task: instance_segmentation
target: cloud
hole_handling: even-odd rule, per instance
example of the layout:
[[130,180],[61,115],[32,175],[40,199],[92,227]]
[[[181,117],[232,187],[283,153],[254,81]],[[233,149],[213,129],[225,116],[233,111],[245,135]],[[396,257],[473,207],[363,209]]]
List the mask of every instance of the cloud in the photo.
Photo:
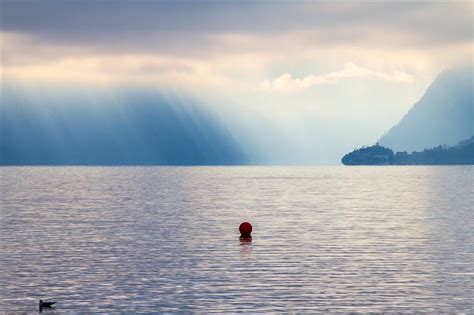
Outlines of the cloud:
[[[106,1],[57,1],[53,0],[33,1],[29,0],[19,1],[3,0],[1,31],[25,35],[58,45],[72,45],[89,46],[96,50],[135,53],[165,53],[187,55],[209,54],[227,48],[238,49],[240,41],[224,44],[215,38],[229,34],[245,37],[251,36],[261,40],[303,33],[308,34],[306,42],[315,46],[322,45],[361,44],[405,47],[410,46],[436,46],[461,44],[472,41],[473,33],[472,17],[473,3],[445,2],[440,3],[426,2],[386,3],[364,2],[275,2],[220,2],[194,3],[190,2],[144,1],[135,2],[118,0],[113,3]],[[260,45],[252,45],[252,49],[258,50]]]
[[[325,2],[208,2],[196,4],[191,2],[134,2],[118,0],[113,5],[108,1],[3,0],[2,5],[0,32],[2,42],[2,68],[4,76],[30,80],[73,80],[111,82],[144,82],[160,85],[178,85],[199,88],[208,85],[213,92],[224,84],[232,91],[259,90],[258,81],[265,90],[300,90],[314,85],[331,83],[349,77],[377,77],[386,81],[406,82],[413,79],[410,74],[419,76],[423,70],[428,78],[459,56],[472,58],[473,38],[472,3],[421,3]],[[316,74],[327,72],[345,63],[357,65],[324,75]],[[316,73],[300,79],[295,73]]]
[[[119,0],[112,4],[108,1],[4,0],[2,6],[0,32],[2,39],[2,69],[5,75],[30,79],[49,78],[55,80],[72,79],[110,81],[128,81],[132,80],[176,84],[186,83],[191,86],[200,86],[210,82],[213,88],[223,82],[255,87],[255,83],[270,78],[262,84],[268,89],[284,89],[295,90],[342,79],[346,76],[370,76],[393,81],[410,81],[409,73],[419,73],[421,68],[436,68],[428,64],[440,60],[436,70],[444,67],[446,59],[454,59],[461,55],[472,55],[473,40],[472,3],[444,3],[423,2],[417,3],[327,2],[206,2],[197,4],[192,2],[135,2]],[[296,78],[294,73],[301,73],[301,69],[313,74],[327,71],[347,62],[356,64],[361,68],[345,68],[337,73]],[[400,69],[399,73],[377,73],[367,69]],[[277,78],[273,78],[275,74],[286,73]]]
[[328,84],[333,84],[345,79],[358,78],[376,78],[389,81],[394,81],[408,83],[413,82],[414,78],[412,75],[404,72],[398,71],[391,73],[387,73],[375,71],[357,65],[353,63],[346,63],[343,69],[336,71],[323,74],[313,74],[305,76],[301,78],[295,78],[289,73],[285,73],[272,80],[266,80],[261,83],[261,88],[265,91],[274,91],[291,93],[310,88],[317,85]]
[[[225,116],[229,121],[235,115],[250,116],[254,112],[288,129],[288,134],[301,134],[302,144],[311,149],[319,145],[307,145],[308,139],[325,138],[327,134],[340,134],[343,142],[352,136],[359,141],[369,143],[388,126],[394,124],[420,96],[436,74],[456,59],[472,60],[473,42],[472,2],[425,2],[323,1],[307,2],[219,1],[190,2],[186,1],[113,1],[1,0],[1,7],[2,73],[4,82],[37,86],[52,84],[59,92],[63,84],[86,89],[103,85],[107,88],[138,87],[157,87],[161,90],[188,93],[220,110],[233,113]],[[363,125],[365,137],[353,131],[360,128],[360,121],[372,121]],[[313,126],[328,125],[327,129],[313,130]],[[240,119],[234,128],[240,130]],[[352,84],[336,84],[352,80]],[[316,86],[325,86],[320,89],[310,89]]]

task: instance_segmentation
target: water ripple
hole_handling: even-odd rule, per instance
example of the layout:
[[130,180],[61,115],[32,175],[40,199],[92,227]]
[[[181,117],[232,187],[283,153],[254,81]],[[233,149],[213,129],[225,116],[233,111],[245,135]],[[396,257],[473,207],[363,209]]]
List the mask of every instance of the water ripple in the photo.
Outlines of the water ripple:
[[[474,167],[460,167],[106,167],[1,167],[1,310],[6,313],[35,312],[39,298],[58,300],[55,313],[90,312],[268,312],[357,312],[474,313],[474,235],[472,231],[474,195],[472,183]],[[237,227],[245,219],[254,224],[253,241],[239,241]]]

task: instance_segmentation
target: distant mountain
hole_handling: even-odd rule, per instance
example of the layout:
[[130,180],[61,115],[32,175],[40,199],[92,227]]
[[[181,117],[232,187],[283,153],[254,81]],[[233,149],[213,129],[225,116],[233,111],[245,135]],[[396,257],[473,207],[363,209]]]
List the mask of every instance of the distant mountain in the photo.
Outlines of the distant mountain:
[[474,136],[466,140],[460,142],[454,146],[438,146],[431,149],[426,149],[421,152],[413,152],[410,154],[406,152],[397,152],[395,155],[392,150],[379,145],[357,149],[341,158],[344,165],[474,165]]
[[156,91],[130,89],[113,94],[104,90],[84,90],[80,88],[51,90],[16,87],[4,84],[2,90],[0,137],[0,165],[66,165],[70,164],[89,165],[206,165],[244,164],[247,160],[245,155],[230,133],[206,107],[188,99],[166,96]]
[[396,151],[418,151],[440,145],[453,145],[474,135],[474,65],[465,65],[442,72],[434,81],[421,98],[402,119],[399,123],[388,131],[379,141],[381,145],[391,148]]

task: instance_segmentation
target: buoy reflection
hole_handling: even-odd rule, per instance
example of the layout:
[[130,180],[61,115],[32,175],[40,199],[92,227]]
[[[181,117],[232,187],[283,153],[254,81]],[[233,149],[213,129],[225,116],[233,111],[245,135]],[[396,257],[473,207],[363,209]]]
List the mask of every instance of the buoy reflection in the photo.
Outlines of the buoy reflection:
[[246,258],[250,257],[252,250],[252,237],[240,237],[239,240],[240,250],[240,254],[241,258]]

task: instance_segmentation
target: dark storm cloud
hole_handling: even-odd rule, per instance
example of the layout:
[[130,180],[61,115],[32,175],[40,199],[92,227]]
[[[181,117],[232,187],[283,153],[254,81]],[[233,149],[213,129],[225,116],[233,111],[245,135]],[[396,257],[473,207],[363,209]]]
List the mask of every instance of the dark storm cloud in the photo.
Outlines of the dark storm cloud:
[[215,2],[111,1],[8,1],[2,1],[2,19],[1,30],[9,32],[23,34],[50,43],[93,46],[116,50],[125,49],[129,51],[153,51],[157,50],[181,52],[191,49],[211,49],[213,44],[212,35],[227,34],[246,34],[267,37],[294,32],[307,32],[314,33],[311,38],[317,43],[351,44],[365,41],[388,42],[395,40],[412,45],[440,45],[472,42],[473,35],[472,12],[473,7],[471,3],[368,3],[340,2],[336,3],[322,2],[318,3],[262,2]]

